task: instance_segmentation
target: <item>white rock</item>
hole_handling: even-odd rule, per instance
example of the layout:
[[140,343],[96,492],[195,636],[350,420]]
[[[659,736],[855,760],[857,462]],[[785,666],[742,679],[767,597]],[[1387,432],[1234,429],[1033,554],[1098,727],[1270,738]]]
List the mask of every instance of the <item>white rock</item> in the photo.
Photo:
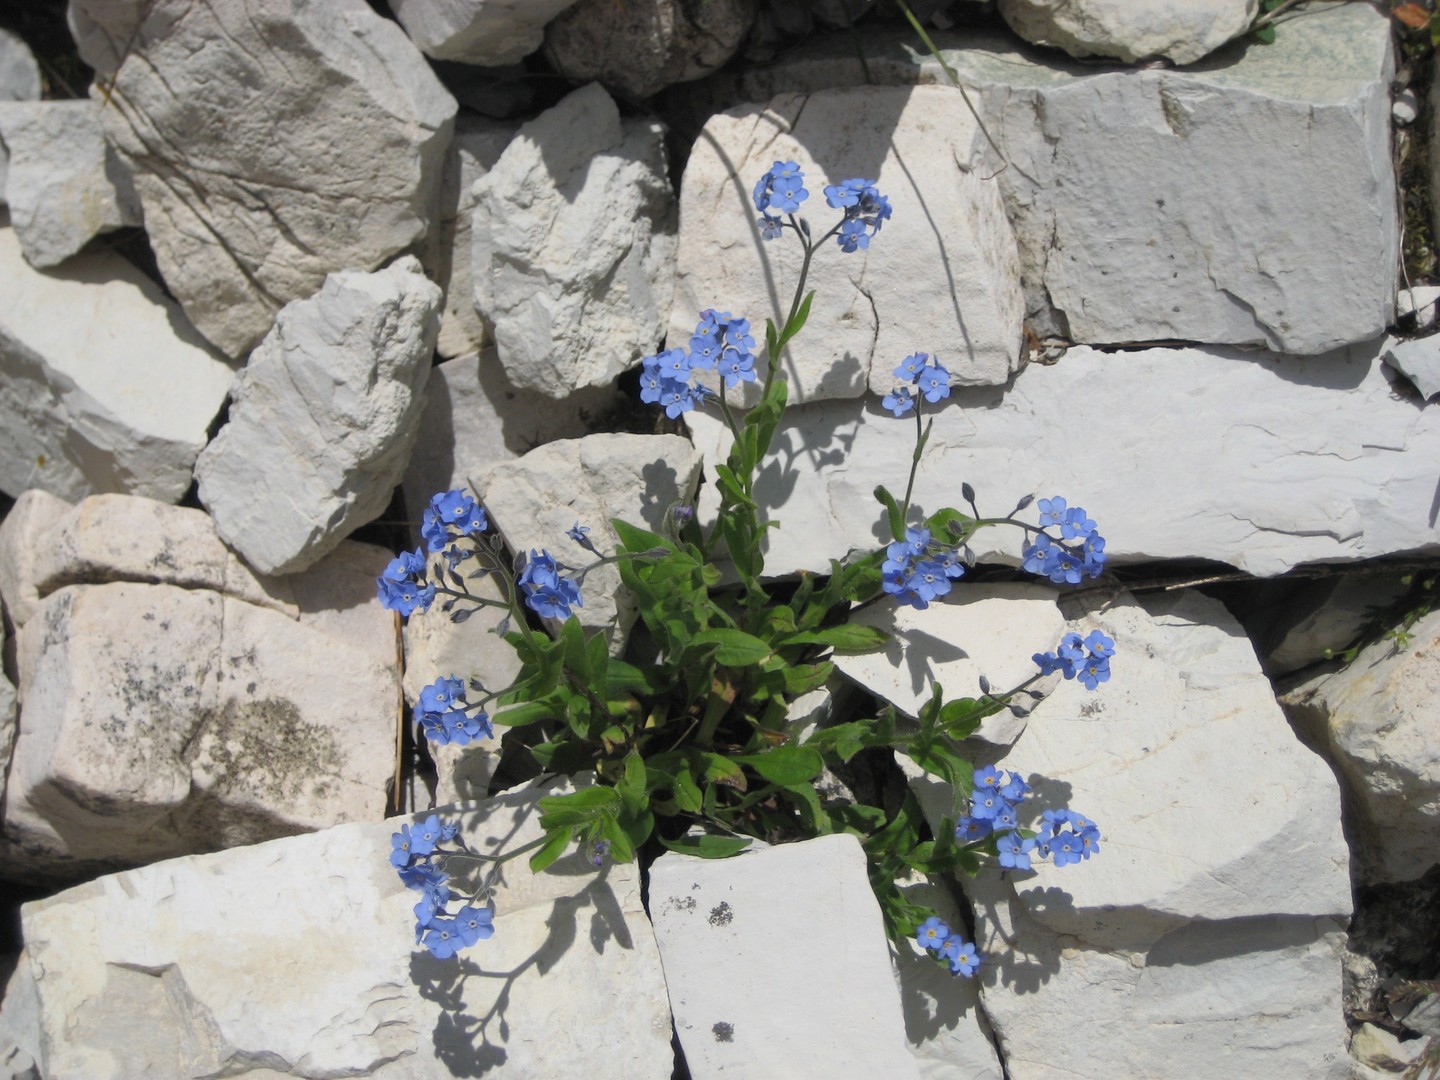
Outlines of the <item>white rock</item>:
[[1397,318],[1414,314],[1416,329],[1421,331],[1430,329],[1435,326],[1437,316],[1436,305],[1440,298],[1440,286],[1418,286],[1411,288],[1403,288],[1399,291],[1396,308]]
[[491,334],[475,309],[471,269],[473,212],[475,204],[473,184],[495,164],[516,130],[516,125],[463,113],[457,120],[455,135],[447,154],[440,193],[438,221],[427,236],[426,251],[422,258],[433,279],[445,290],[445,301],[436,351],[446,359],[478,351],[488,342]]
[[1419,117],[1419,103],[1418,96],[1411,88],[1405,88],[1396,94],[1392,106],[1392,118],[1398,126],[1405,126],[1414,122]]
[[363,0],[334,0],[321,6],[218,4],[195,7],[186,0],[161,0],[144,8],[100,0],[74,0],[68,14],[82,56],[99,74],[93,94],[111,102],[102,113],[107,137],[129,164],[144,210],[146,229],[163,277],[193,323],[228,356],[244,355],[267,333],[280,307],[316,292],[327,273],[350,267],[372,270],[422,237],[431,224],[456,105],[399,27],[376,14]]
[[[1366,4],[1326,4],[1286,22],[1274,45],[1249,49],[1232,62],[1196,71],[1112,71],[1039,63],[1004,34],[933,35],[946,63],[955,69],[1011,166],[992,156],[983,171],[1002,187],[1019,244],[1028,308],[1034,329],[1088,343],[1170,340],[1265,345],[1278,351],[1309,355],[1378,336],[1391,321],[1399,243],[1389,142],[1389,85],[1393,72],[1389,20]],[[779,93],[861,84],[948,83],[947,75],[906,29],[866,32],[863,69],[848,36],[797,51],[779,64],[746,72],[728,87],[727,100],[763,101]],[[1325,175],[1325,185],[1277,190],[1272,180],[1277,176]]]
[[235,373],[188,325],[179,309],[149,279],[118,255],[107,253],[75,257],[64,268],[42,275],[27,264],[12,229],[0,229],[0,291],[7,299],[0,312],[0,436],[0,489],[15,497],[28,488],[42,488],[72,502],[94,492],[120,491],[176,503],[190,487],[192,466],[207,437],[207,426],[220,409]]
[[5,616],[14,630],[21,628],[38,607],[41,599],[39,587],[40,563],[46,556],[55,531],[71,510],[70,504],[37,487],[22,493],[0,523],[0,599],[3,603]]
[[804,170],[810,196],[800,209],[820,235],[840,216],[824,204],[823,185],[856,176],[874,180],[894,211],[866,252],[844,253],[831,241],[816,255],[807,287],[818,290],[806,328],[783,362],[794,402],[889,392],[900,359],[920,349],[937,354],[960,385],[1003,384],[1018,366],[1023,308],[1016,243],[996,183],[973,168],[984,139],[959,95],[947,89],[865,87],[777,97],[767,106],[744,106],[711,118],[691,152],[682,186],[680,247],[668,345],[687,346],[701,310],[720,307],[750,320],[762,345],[765,318],[784,324],[798,279],[802,251],[790,234],[769,243],[761,239],[750,192],[775,160],[795,160]]
[[1387,343],[1384,353],[1384,362],[1411,382],[1427,400],[1440,393],[1440,336],[1398,341],[1392,339]]
[[388,549],[347,540],[305,571],[279,580],[294,603],[294,617],[301,626],[325,635],[369,655],[373,664],[384,669],[397,669],[402,651],[400,633],[394,614],[381,605],[377,596],[376,579],[395,555]]
[[220,540],[210,518],[204,512],[128,495],[109,494],[87,497],[56,520],[46,518],[45,542],[34,554],[33,584],[39,597],[71,584],[98,584],[115,581],[166,584],[221,593],[297,617],[298,611],[286,581],[256,577]]
[[398,671],[377,663],[373,653],[301,625],[273,611],[208,592],[170,586],[116,584],[69,586],[50,595],[20,633],[19,662],[23,709],[5,796],[5,834],[10,872],[60,874],[248,843],[381,814],[384,784],[392,770]]
[[573,82],[599,81],[630,99],[646,98],[673,84],[700,78],[728,62],[745,39],[756,14],[756,0],[714,0],[698,6],[678,0],[659,0],[617,7],[611,0],[581,0],[550,23],[545,32],[545,54],[557,71]]
[[1259,10],[1259,0],[1194,0],[1181,6],[1162,0],[999,0],[999,10],[1014,32],[1031,43],[1059,48],[1076,57],[1105,56],[1131,62],[1161,56],[1183,65],[1193,63],[1248,31]]
[[[1037,673],[1032,654],[1054,650],[1067,628],[1052,588],[1028,584],[972,585],[961,581],[943,598],[922,611],[892,603],[875,604],[857,613],[851,621],[881,628],[893,636],[883,651],[854,655],[834,655],[837,670],[913,719],[930,699],[932,683],[943,685],[946,699],[982,696],[977,681],[983,674],[997,694],[1019,685]],[[1021,734],[1027,722],[1006,711],[984,719],[975,737],[997,744],[1010,744]]]
[[12,223],[28,262],[39,268],[54,267],[78,251],[94,237],[117,228],[143,224],[139,202],[129,178],[114,151],[108,148],[101,127],[101,104],[85,100],[0,104],[0,136],[9,159],[4,191]]
[[668,853],[651,866],[650,906],[679,1037],[691,1074],[700,1080],[722,1075],[848,1078],[919,1078],[918,1068],[907,1047],[904,1024],[879,909],[867,879],[865,855],[852,835],[836,835],[754,851],[726,860],[710,861]]
[[1401,1042],[1397,1036],[1374,1023],[1363,1023],[1355,1031],[1350,1042],[1350,1054],[1355,1072],[1354,1080],[1397,1080],[1413,1065],[1418,1069],[1421,1056],[1432,1040],[1424,1038]]
[[287,574],[308,568],[352,530],[383,512],[400,478],[418,427],[438,324],[441,290],[423,276],[419,262],[408,255],[380,272],[347,271],[330,275],[317,296],[288,305],[235,384],[228,423],[199,457],[195,469],[200,499],[213,516],[220,536],[263,574]]
[[[558,561],[579,569],[596,560],[565,534],[577,521],[589,527],[589,539],[602,553],[613,553],[618,540],[609,523],[615,517],[664,536],[670,508],[693,499],[701,458],[689,442],[677,436],[603,433],[545,444],[518,460],[490,468],[478,478],[480,496],[509,547],[515,552],[548,549]],[[634,598],[622,586],[615,564],[606,564],[589,573],[582,586],[583,606],[575,611],[583,627],[605,631],[614,651],[621,649],[637,614]]]
[[512,383],[561,399],[578,387],[607,384],[660,341],[671,294],[674,256],[675,204],[667,176],[662,128],[654,122],[622,121],[614,103],[598,84],[579,89],[520,129],[492,170],[475,184],[472,271],[477,311],[494,324],[498,353]]
[[[48,1076],[98,1080],[250,1072],[277,1078],[362,1075],[380,1080],[439,1080],[467,1071],[497,1078],[586,1076],[602,1080],[664,1080],[673,1071],[669,1015],[657,949],[643,911],[638,870],[631,864],[597,872],[577,852],[547,873],[532,877],[522,857],[507,864],[496,893],[495,935],[446,961],[412,953],[415,893],[405,888],[387,861],[398,818],[168,862],[94,881],[23,909],[25,935],[38,990]],[[451,809],[473,849],[514,848],[538,835],[533,793],[522,792],[476,807]]]
[[1272,611],[1272,618],[1246,626],[1272,679],[1326,659],[1326,651],[1338,653],[1350,647],[1374,622],[1383,611],[1409,593],[1410,585],[1405,574],[1376,572],[1354,574],[1303,584]]
[[485,468],[516,459],[540,445],[560,439],[578,438],[594,430],[592,420],[621,400],[613,387],[586,388],[558,401],[536,391],[516,388],[506,377],[493,348],[442,363],[433,369],[426,390],[427,400],[403,482],[406,504],[417,534],[421,514],[435,493],[468,488]]
[[[960,503],[958,484],[970,481],[985,513],[1005,513],[1022,494],[1062,494],[1097,521],[1114,560],[1204,558],[1225,562],[1260,576],[1276,575],[1305,562],[1358,560],[1397,552],[1436,551],[1440,538],[1431,518],[1436,474],[1425,464],[1440,459],[1440,413],[1394,394],[1374,349],[1358,349],[1309,359],[1202,349],[1159,349],[1113,354],[1075,347],[1053,366],[1030,365],[1007,389],[959,388],[935,417],[935,427],[918,472],[914,505],[928,514]],[[903,493],[913,447],[912,422],[896,420],[874,402],[820,403],[791,410],[775,439],[773,463],[757,484],[757,499],[782,526],[768,533],[767,574],[828,570],[828,559],[877,547],[882,510],[870,494],[878,483]],[[1018,529],[985,529],[972,544],[980,558],[1016,562],[1022,543]],[[693,411],[686,415],[706,460],[722,460],[730,439],[721,421]],[[1185,386],[1183,409],[1177,405],[1176,386]]]
[[1430,613],[1410,628],[1411,641],[1402,651],[1393,641],[1381,640],[1363,649],[1352,664],[1337,672],[1321,675],[1286,693],[1282,699],[1292,717],[1321,740],[1349,789],[1350,825],[1355,838],[1358,867],[1364,881],[1407,881],[1423,876],[1440,858],[1440,752],[1431,736],[1435,722],[1435,691],[1440,675],[1433,655],[1440,649],[1440,613]]
[[[1343,920],[1287,917],[1192,922],[1152,940],[1140,940],[1121,948],[1095,948],[1082,939],[1054,933],[1003,883],[986,883],[982,877],[969,886],[976,903],[977,943],[989,962],[981,970],[983,1004],[999,1038],[1008,1075],[1015,1080],[1039,1080],[1060,1075],[1088,1080],[1135,1076],[1167,1080],[1232,1080],[1236,1077],[1304,1077],[1315,1080],[1349,1080],[1339,958],[1345,940]],[[1050,890],[1047,907],[1064,906],[1065,890]]]
[[391,9],[407,33],[428,56],[469,64],[491,66],[516,63],[540,47],[546,23],[573,4],[576,0],[388,0]]
[[38,991],[28,955],[22,947],[19,957],[13,958],[13,968],[6,982],[3,1001],[0,1005],[0,1074],[11,1080],[43,1080],[37,1064],[42,1058]]
[[[39,67],[30,49],[20,37],[6,29],[0,29],[0,101],[31,101],[40,99],[42,89]],[[0,194],[4,186],[0,185]]]

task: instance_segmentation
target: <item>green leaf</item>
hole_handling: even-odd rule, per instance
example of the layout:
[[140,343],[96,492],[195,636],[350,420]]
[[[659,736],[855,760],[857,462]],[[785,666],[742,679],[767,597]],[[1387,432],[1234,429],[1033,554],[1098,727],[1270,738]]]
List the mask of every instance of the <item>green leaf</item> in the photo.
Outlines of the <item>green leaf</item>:
[[571,838],[571,830],[567,827],[551,830],[544,844],[530,856],[529,865],[532,872],[539,873],[556,861],[569,845]]
[[834,664],[827,662],[817,664],[787,665],[782,668],[784,692],[791,695],[798,696],[819,688],[827,682],[834,670]]
[[812,302],[816,292],[812,289],[802,301],[793,319],[789,321],[779,336],[777,348],[771,352],[772,359],[779,350],[784,348],[803,328],[808,319]]
[[1267,45],[1273,44],[1276,38],[1276,27],[1272,24],[1254,30],[1252,36],[1259,42]]
[[702,795],[700,789],[688,770],[677,773],[671,790],[676,805],[685,812],[692,813],[699,811],[702,801]]
[[814,631],[809,631],[788,635],[777,643],[780,648],[797,644],[815,644],[829,646],[839,653],[865,653],[881,648],[890,641],[890,635],[880,628],[861,624],[843,624]]
[[613,787],[597,785],[562,796],[549,796],[541,798],[538,803],[541,814],[540,824],[547,829],[567,825],[587,824],[606,814],[614,816],[620,806],[620,796]]
[[610,815],[605,815],[601,820],[601,828],[605,839],[609,840],[611,845],[609,856],[615,863],[629,863],[634,857],[634,847],[629,835],[617,819]]
[[824,769],[824,761],[820,753],[812,747],[784,745],[756,754],[736,756],[733,760],[751,766],[765,780],[783,787],[789,787],[814,778]]
[[565,662],[570,671],[582,680],[589,682],[590,673],[589,660],[584,632],[577,617],[572,614],[562,626],[560,636],[564,646]]
[[884,485],[879,485],[874,490],[874,496],[882,505],[886,511],[888,527],[893,541],[903,539],[905,532],[904,518],[897,501]]
[[660,837],[661,844],[669,850],[706,859],[720,859],[732,857],[749,847],[752,842],[750,838],[710,834],[688,835],[671,840]]
[[766,642],[742,631],[728,628],[717,628],[700,632],[691,639],[693,645],[717,645],[715,660],[725,667],[740,667],[761,663],[771,655],[772,649]]
[[[611,523],[625,551],[633,554],[660,548],[673,549],[673,542],[657,534],[631,525],[620,519],[612,519]],[[621,560],[622,566],[629,560]]]
[[625,759],[622,777],[616,787],[627,813],[634,815],[642,812],[647,802],[646,770],[644,761],[639,752],[632,749]]
[[550,700],[548,696],[545,700],[533,701],[506,707],[494,713],[490,718],[495,725],[517,727],[555,718],[563,713],[564,705]]

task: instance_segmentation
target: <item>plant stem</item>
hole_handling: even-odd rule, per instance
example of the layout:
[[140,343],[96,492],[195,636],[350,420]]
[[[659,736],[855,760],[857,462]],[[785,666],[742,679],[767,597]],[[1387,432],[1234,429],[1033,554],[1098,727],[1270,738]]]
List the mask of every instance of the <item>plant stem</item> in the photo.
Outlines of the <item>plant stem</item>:
[[[901,518],[902,524],[906,524],[919,462],[921,461],[924,440],[923,435],[921,411],[921,403],[924,397],[917,393],[915,401],[916,441],[901,510]],[[897,535],[896,540],[903,539]]]

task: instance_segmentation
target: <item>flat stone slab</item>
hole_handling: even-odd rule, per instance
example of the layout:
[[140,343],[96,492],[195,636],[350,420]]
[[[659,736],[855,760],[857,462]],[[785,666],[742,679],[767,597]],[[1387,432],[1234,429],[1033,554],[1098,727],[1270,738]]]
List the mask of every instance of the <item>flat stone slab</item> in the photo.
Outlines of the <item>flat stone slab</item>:
[[[1030,323],[1041,336],[1056,334],[1085,344],[1172,341],[1262,345],[1280,352],[1313,355],[1380,335],[1392,320],[1399,240],[1390,149],[1390,82],[1394,71],[1388,18],[1368,4],[1324,4],[1286,21],[1271,46],[1234,45],[1197,69],[1119,69],[1041,58],[1002,32],[931,33],[944,61],[955,70],[1009,165],[992,152],[984,173],[1000,186],[1018,238]],[[714,98],[695,91],[696,125],[735,100],[766,101],[781,93],[811,93],[836,86],[946,84],[949,78],[906,27],[865,33],[863,66],[848,34],[816,41],[765,67],[718,77]],[[1275,176],[1325,176],[1325,184],[1275,187]],[[1197,6],[1167,5],[1174,14]]]
[[0,365],[7,376],[0,383],[0,489],[16,498],[28,488],[42,488],[70,502],[96,492],[125,492],[172,503],[180,500],[190,486],[193,465],[208,437],[207,428],[224,403],[235,373],[188,324],[178,306],[132,264],[112,253],[77,256],[48,274],[27,264],[14,229],[0,229],[0,292],[7,298],[0,310]]
[[1000,0],[999,11],[1013,30],[1021,37],[1035,44],[1059,48],[1076,57],[1103,56],[1132,62],[1163,55],[1178,65],[1192,64],[1248,31],[1259,10],[1259,0],[1194,0],[1179,6],[1164,0]]
[[[1110,353],[1076,347],[1051,366],[1030,365],[1007,389],[958,388],[940,410],[916,480],[914,505],[927,514],[960,503],[959,483],[975,487],[982,513],[1004,514],[1025,494],[1062,495],[1097,521],[1113,562],[1210,558],[1260,576],[1277,575],[1303,563],[1347,561],[1440,549],[1433,508],[1440,455],[1440,412],[1394,393],[1374,344],[1311,358],[1193,348]],[[903,493],[913,448],[913,421],[896,420],[873,399],[864,404],[824,402],[791,410],[775,438],[772,464],[755,486],[761,506],[782,525],[768,533],[767,574],[828,570],[828,560],[880,546],[883,512],[871,493],[878,483]],[[731,439],[722,421],[698,410],[686,416],[705,459],[722,461]],[[991,527],[972,544],[981,559],[1018,564],[1022,541],[1017,529]],[[707,488],[701,511],[713,514],[713,489]]]
[[[140,1076],[221,1075],[258,1070],[271,1077],[366,1076],[384,1080],[435,1080],[461,1075],[496,1077],[583,1076],[605,1080],[666,1080],[673,1070],[669,1012],[656,945],[642,906],[638,870],[632,865],[596,869],[578,852],[539,876],[531,875],[523,857],[507,864],[495,896],[494,936],[445,961],[412,950],[416,893],[404,887],[388,860],[392,835],[406,819],[397,818],[163,863],[108,877],[26,906],[23,917],[43,1036],[45,1076],[120,1080]],[[441,811],[461,823],[465,840],[478,851],[510,850],[539,835],[533,792],[517,792],[487,803]]]
[[919,1069],[909,1050],[880,910],[867,880],[865,856],[854,836],[836,835],[749,852],[728,860],[703,860],[671,853],[661,856],[650,869],[650,907],[680,1040],[692,1075],[700,1080],[723,1075],[918,1078]]

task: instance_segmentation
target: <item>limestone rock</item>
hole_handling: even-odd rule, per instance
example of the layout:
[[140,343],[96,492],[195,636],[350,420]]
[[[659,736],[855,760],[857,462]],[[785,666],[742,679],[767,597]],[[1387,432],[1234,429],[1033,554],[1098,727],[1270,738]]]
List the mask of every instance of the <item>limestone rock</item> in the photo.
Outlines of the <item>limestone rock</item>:
[[5,795],[5,860],[12,875],[59,876],[257,841],[381,815],[392,759],[398,672],[376,663],[373,654],[264,608],[209,592],[164,585],[113,584],[69,586],[50,594],[21,632],[19,657],[22,716]]
[[768,243],[760,238],[751,189],[775,160],[794,160],[803,168],[810,196],[800,209],[818,235],[840,217],[824,203],[823,186],[856,176],[875,181],[894,211],[866,252],[846,253],[828,241],[816,256],[808,285],[818,289],[806,328],[783,361],[792,403],[887,392],[895,385],[893,370],[903,357],[920,349],[937,355],[960,385],[1003,384],[1019,366],[1023,307],[1016,242],[1003,208],[1000,187],[975,168],[984,138],[958,93],[939,87],[900,88],[864,87],[776,97],[768,106],[744,106],[710,118],[688,161],[681,194],[681,233],[668,345],[687,345],[701,310],[721,306],[762,329],[767,317],[783,325],[802,263],[801,248],[789,234]]
[[[42,88],[39,68],[32,52],[21,38],[8,30],[0,29],[0,101],[30,101],[39,100]],[[0,185],[0,194],[4,186]]]
[[1400,601],[1411,589],[1405,574],[1376,572],[1351,574],[1327,580],[1302,583],[1259,627],[1247,626],[1271,678],[1289,674],[1326,659],[1326,652],[1340,653],[1352,646],[1385,610]]
[[428,56],[467,64],[492,66],[516,63],[540,47],[547,23],[573,4],[576,0],[389,0],[389,6],[409,36]]
[[0,489],[15,497],[28,488],[41,488],[72,502],[92,493],[120,491],[174,503],[189,489],[193,464],[207,437],[207,426],[221,408],[235,373],[188,325],[178,308],[148,278],[116,254],[80,255],[52,273],[40,274],[25,261],[13,229],[0,229],[0,291],[7,299],[0,312],[0,436]]
[[1259,11],[1259,0],[1194,0],[1181,6],[1162,0],[1000,0],[999,11],[1016,34],[1035,44],[1059,48],[1076,57],[1101,56],[1132,62],[1160,56],[1182,65],[1195,62],[1246,32]]
[[558,71],[575,83],[595,80],[630,99],[647,98],[671,84],[695,80],[724,65],[742,44],[756,13],[756,0],[718,0],[698,5],[679,0],[650,0],[637,4],[618,3],[614,0],[580,0],[548,25],[545,35],[545,54]]
[[1350,828],[1356,839],[1356,856],[1362,881],[1401,882],[1419,878],[1440,860],[1437,826],[1440,822],[1440,754],[1432,737],[1435,721],[1435,688],[1440,675],[1434,656],[1440,648],[1440,613],[1431,613],[1411,627],[1409,645],[1401,650],[1394,641],[1381,640],[1365,648],[1347,668],[1319,676],[1287,692],[1282,699],[1291,717],[1319,740],[1349,789]]
[[379,273],[348,271],[330,275],[317,296],[289,305],[234,385],[229,421],[195,463],[200,498],[215,519],[218,534],[262,574],[285,574],[305,569],[334,547],[348,532],[383,512],[400,477],[418,426],[437,331],[441,292],[423,276],[418,261],[408,255]]
[[[487,469],[479,478],[479,493],[511,550],[549,549],[558,561],[579,568],[595,559],[565,534],[577,521],[590,528],[589,539],[601,552],[612,553],[618,540],[608,522],[616,517],[664,536],[669,512],[675,505],[692,501],[699,475],[700,456],[685,439],[669,435],[651,436],[607,433],[554,442],[537,448],[519,460]],[[606,564],[588,574],[581,589],[585,605],[575,612],[584,628],[605,631],[615,652],[621,648],[637,614],[633,599],[623,587],[615,564]]]
[[39,586],[41,561],[47,558],[48,546],[55,531],[71,510],[70,503],[37,488],[22,492],[0,524],[0,599],[3,603],[5,616],[12,628],[17,630],[23,626],[38,607],[41,599]]
[[1436,325],[1437,313],[1436,305],[1440,300],[1440,286],[1417,286],[1412,288],[1401,289],[1397,297],[1396,313],[1398,318],[1413,316],[1415,320],[1415,328],[1420,331],[1432,329]]
[[32,581],[39,597],[71,584],[98,584],[115,581],[177,585],[184,588],[211,590],[296,617],[297,611],[286,582],[258,577],[221,542],[209,517],[204,512],[132,496],[110,494],[87,497],[56,520],[47,521],[45,541],[36,552]]
[[108,148],[101,127],[101,104],[89,101],[0,103],[0,136],[9,159],[4,191],[14,229],[28,262],[39,269],[59,265],[100,233],[142,223],[139,203],[129,177],[113,151]]
[[1384,354],[1385,363],[1411,382],[1427,400],[1440,393],[1440,337],[1428,337],[1402,341],[1393,341],[1387,345]]
[[[1322,357],[1304,358],[1198,349],[1156,349],[1114,354],[1076,347],[1052,366],[1030,365],[1006,389],[958,388],[940,410],[917,476],[913,506],[927,514],[960,503],[958,484],[971,482],[984,513],[1004,514],[1022,494],[1062,495],[1097,521],[1113,561],[1203,558],[1225,562],[1260,576],[1276,575],[1305,562],[1345,561],[1440,548],[1440,534],[1431,522],[1436,477],[1429,463],[1440,459],[1440,412],[1394,394],[1374,349],[1356,348]],[[790,410],[775,438],[770,464],[755,488],[764,513],[782,524],[768,533],[767,573],[776,576],[802,569],[827,572],[829,559],[879,546],[881,509],[870,494],[878,483],[903,492],[913,447],[912,425],[895,419],[872,400],[868,404],[823,402]],[[1017,529],[985,529],[971,545],[981,559],[1017,563],[1022,543]],[[722,460],[731,442],[722,421],[695,411],[686,418],[707,461]],[[1156,512],[1156,492],[1164,492],[1164,512]],[[1183,408],[1177,405],[1176,386],[1185,387]],[[1095,462],[1104,462],[1104,479],[1096,479]]]
[[406,503],[417,535],[420,515],[435,493],[471,487],[471,480],[498,463],[515,460],[536,447],[560,439],[579,438],[594,429],[588,418],[598,417],[621,400],[612,387],[585,388],[557,401],[537,391],[520,389],[508,380],[494,349],[453,359],[433,367],[427,387],[427,400],[403,482]]
[[457,120],[455,136],[447,155],[440,195],[437,227],[430,230],[423,259],[432,277],[446,293],[437,345],[440,356],[448,358],[479,351],[489,340],[490,332],[474,308],[474,290],[471,271],[473,210],[475,203],[473,188],[476,181],[493,167],[515,132],[516,125],[463,113]]
[[[867,879],[864,854],[853,836],[836,835],[749,852],[732,859],[710,861],[669,853],[651,866],[650,906],[679,1038],[696,1080],[724,1075],[918,1078],[919,1069],[909,1050],[880,912]],[[815,949],[813,940],[825,940],[827,948]]]
[[[1039,585],[971,585],[961,580],[948,596],[922,611],[892,603],[875,604],[858,613],[851,621],[877,627],[893,636],[883,651],[832,657],[838,671],[914,719],[931,696],[933,682],[944,686],[946,699],[980,696],[978,680],[983,674],[997,694],[1020,684],[1036,674],[1032,654],[1054,650],[1066,629],[1053,589]],[[1025,728],[1025,721],[1005,711],[984,720],[975,737],[997,744],[1011,744]],[[1053,677],[1039,690],[1054,686]]]
[[[1041,63],[1002,33],[932,34],[943,58],[956,72],[1011,166],[991,155],[982,169],[1001,186],[1019,244],[1030,322],[1036,331],[1090,344],[1163,340],[1263,345],[1281,352],[1311,355],[1380,335],[1391,321],[1399,236],[1389,144],[1389,85],[1393,72],[1389,20],[1367,4],[1325,4],[1287,21],[1273,46],[1253,48],[1207,70],[1110,70],[1075,64]],[[848,34],[795,52],[780,63],[716,81],[723,104],[848,85],[949,82],[941,66],[916,47],[909,29],[865,34],[863,68]],[[1276,190],[1274,176],[1324,176],[1327,183]]]
[[3,1003],[0,1003],[0,1074],[11,1080],[43,1080],[37,1064],[42,1058],[38,993],[28,954],[22,949],[18,957],[9,958],[11,970],[5,984]]
[[499,355],[511,383],[559,399],[580,387],[607,384],[643,354],[653,352],[662,335],[673,278],[675,205],[667,176],[662,130],[657,123],[622,121],[614,103],[598,84],[581,88],[520,129],[494,167],[475,184],[472,269],[478,313],[493,323]]
[[195,326],[228,356],[243,356],[264,336],[283,305],[316,292],[327,273],[350,267],[372,270],[422,237],[433,221],[437,193],[456,105],[399,27],[378,15],[362,0],[337,0],[321,5],[214,3],[197,7],[184,0],[161,0],[145,5],[73,0],[68,15],[82,56],[99,74],[94,95],[108,94],[110,105],[102,114],[106,135],[130,167],[144,210],[146,229],[163,277]]
[[[220,1075],[260,1071],[275,1078],[365,1075],[380,1080],[439,1080],[463,1073],[493,1077],[585,1076],[603,1080],[665,1080],[674,1068],[665,985],[634,865],[596,869],[577,851],[541,875],[531,875],[523,857],[507,863],[495,894],[494,936],[445,961],[412,951],[415,893],[405,888],[387,861],[399,818],[167,862],[94,881],[23,908],[24,931],[38,994],[46,1076],[118,1080],[139,1076]],[[513,849],[539,835],[534,792],[524,791],[476,806],[445,808],[473,850]]]

